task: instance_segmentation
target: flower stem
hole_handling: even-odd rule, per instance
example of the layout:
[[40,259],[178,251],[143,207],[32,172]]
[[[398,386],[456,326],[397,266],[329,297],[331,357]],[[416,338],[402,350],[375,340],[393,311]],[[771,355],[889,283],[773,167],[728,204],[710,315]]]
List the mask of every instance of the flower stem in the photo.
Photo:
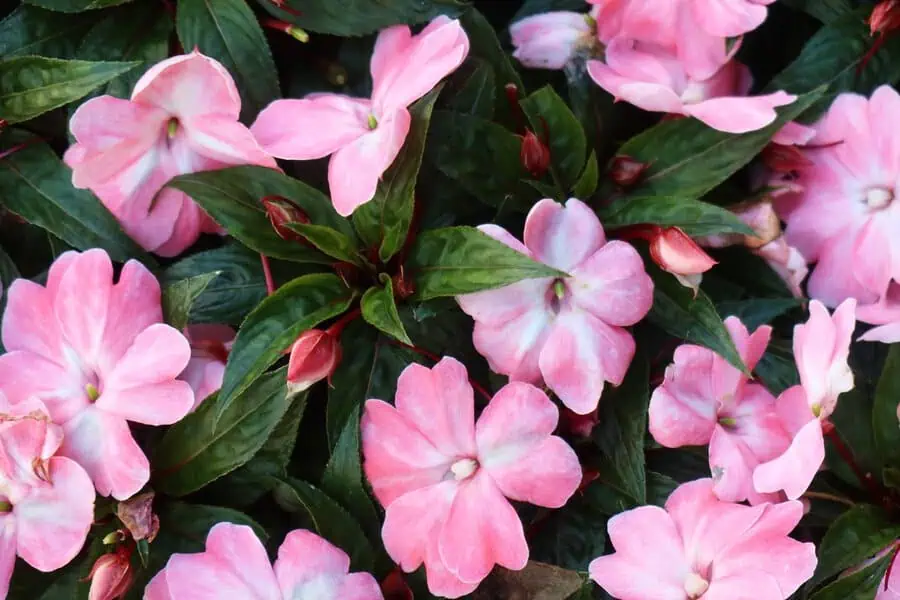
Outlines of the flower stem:
[[361,310],[358,306],[357,308],[344,314],[341,318],[330,326],[326,331],[330,335],[337,337],[339,337],[344,328],[351,322],[361,315]]
[[268,257],[260,252],[260,257],[267,291],[267,295],[272,295],[276,289]]
[[815,492],[809,491],[803,494],[803,497],[810,499],[824,500],[842,504],[852,507],[856,506],[856,503],[849,499],[844,497],[822,492]]

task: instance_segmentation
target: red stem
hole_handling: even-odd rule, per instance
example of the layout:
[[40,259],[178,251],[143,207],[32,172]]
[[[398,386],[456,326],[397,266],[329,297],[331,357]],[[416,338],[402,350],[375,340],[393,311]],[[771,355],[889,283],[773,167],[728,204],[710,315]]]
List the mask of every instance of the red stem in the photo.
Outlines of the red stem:
[[346,326],[348,324],[357,318],[361,315],[361,310],[359,307],[346,313],[337,321],[330,326],[325,332],[333,336],[338,337]]
[[[440,357],[433,353],[424,349],[395,340],[389,340],[389,343],[396,346],[408,349],[435,362],[435,363],[440,361]],[[487,402],[491,402],[491,395],[476,381],[473,378],[469,377],[469,381],[473,388],[483,396]]]
[[260,256],[266,285],[267,295],[272,295],[275,291],[276,287],[274,281],[268,257],[261,253]]
[[39,137],[35,136],[26,140],[25,141],[10,148],[2,151],[0,151],[0,160],[4,159],[13,154],[25,148],[30,145],[44,140]]

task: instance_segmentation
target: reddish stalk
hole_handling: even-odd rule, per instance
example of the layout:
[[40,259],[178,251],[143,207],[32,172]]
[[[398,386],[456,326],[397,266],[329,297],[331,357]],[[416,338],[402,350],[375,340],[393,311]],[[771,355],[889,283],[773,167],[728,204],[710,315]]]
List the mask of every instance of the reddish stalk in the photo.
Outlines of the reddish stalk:
[[13,154],[25,148],[30,145],[38,142],[43,141],[41,137],[32,137],[27,140],[8,149],[0,151],[0,160],[4,159]]
[[267,291],[267,295],[272,295],[276,289],[268,257],[260,252],[260,257]]
[[[410,350],[433,361],[435,363],[440,361],[440,357],[433,353],[424,349],[395,340],[389,340],[389,343],[395,346],[405,348]],[[476,381],[473,378],[469,377],[469,381],[473,388],[483,396],[488,403],[492,399],[491,395]]]
[[885,495],[878,485],[873,479],[871,474],[865,473],[856,461],[851,450],[845,443],[838,432],[835,426],[827,421],[822,423],[823,432],[831,442],[842,459],[853,472],[864,488],[868,490],[879,503],[883,503]]
[[361,309],[358,307],[353,310],[346,313],[337,321],[330,326],[325,332],[335,337],[339,337],[345,327],[351,322],[361,315]]

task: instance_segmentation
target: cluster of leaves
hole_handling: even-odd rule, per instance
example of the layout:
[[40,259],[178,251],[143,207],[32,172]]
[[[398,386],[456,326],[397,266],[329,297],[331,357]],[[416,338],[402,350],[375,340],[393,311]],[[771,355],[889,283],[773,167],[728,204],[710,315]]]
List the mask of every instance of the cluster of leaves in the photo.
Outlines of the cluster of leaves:
[[[393,568],[380,542],[381,515],[360,471],[360,407],[366,398],[392,399],[398,374],[412,361],[431,362],[409,346],[462,359],[476,380],[502,386],[471,346],[471,323],[450,297],[556,273],[475,230],[489,221],[520,232],[525,213],[539,198],[581,197],[597,210],[608,232],[640,222],[679,227],[692,236],[752,232],[725,207],[749,194],[749,165],[784,123],[815,118],[839,91],[869,91],[900,80],[900,41],[889,42],[859,73],[856,68],[871,43],[864,21],[866,10],[847,0],[787,1],[773,5],[768,23],[747,38],[740,53],[764,86],[801,95],[769,128],[742,135],[722,134],[688,118],[649,126],[646,114],[613,102],[582,74],[519,72],[504,49],[506,25],[519,16],[556,9],[582,10],[581,1],[465,2],[454,0],[289,0],[285,2],[230,0],[27,0],[0,21],[0,156],[0,279],[5,287],[18,275],[40,280],[53,258],[68,249],[105,248],[117,262],[135,257],[154,269],[164,285],[166,321],[179,328],[188,323],[227,323],[240,327],[220,392],[167,431],[138,431],[151,459],[161,529],[155,542],[140,547],[141,574],[129,598],[140,598],[145,581],[175,552],[199,551],[208,528],[218,520],[249,524],[274,547],[296,526],[310,527],[349,553],[354,568],[383,577]],[[471,41],[470,58],[447,82],[412,106],[412,130],[398,158],[380,182],[375,199],[348,219],[338,216],[324,192],[324,163],[287,164],[285,174],[253,165],[181,176],[169,183],[189,194],[226,229],[231,239],[205,239],[186,255],[166,262],[147,255],[124,234],[114,218],[89,191],[75,189],[59,154],[67,145],[66,120],[84,97],[104,93],[126,98],[138,77],[150,66],[182,48],[198,48],[230,69],[241,93],[245,124],[273,99],[323,90],[365,95],[373,33],[389,24],[422,24],[439,13],[460,17]],[[589,440],[573,440],[584,467],[599,476],[564,508],[552,513],[522,511],[536,562],[522,574],[498,573],[475,596],[500,598],[521,588],[536,598],[604,597],[584,580],[587,563],[606,548],[605,523],[610,516],[639,504],[661,504],[678,483],[709,475],[703,451],[659,449],[646,434],[648,395],[678,342],[705,345],[744,368],[719,315],[738,314],[750,328],[771,322],[778,335],[755,373],[776,393],[796,381],[789,341],[792,325],[804,317],[800,304],[761,260],[742,250],[727,250],[697,296],[647,261],[656,288],[651,314],[635,331],[639,351],[625,383],[603,395],[598,424]],[[870,347],[857,360],[857,391],[842,401],[833,421],[869,477],[863,485],[836,452],[828,458],[830,470],[818,479],[799,536],[820,543],[817,575],[797,596],[817,600],[870,600],[889,563],[890,554],[846,576],[842,572],[861,563],[900,538],[900,432],[895,415],[900,394],[900,348],[883,357]],[[323,386],[291,398],[284,387],[283,352],[300,333],[343,314],[358,305],[362,316],[342,333],[343,358],[330,389]],[[79,582],[102,549],[101,538],[115,527],[108,504],[100,503],[94,541],[71,567],[47,577],[17,565],[11,597],[47,600],[87,597],[87,585]],[[307,243],[284,240],[273,231],[260,200],[268,195],[286,197],[307,212],[311,223],[291,226]],[[548,174],[538,181],[520,164],[521,133],[546,127],[552,159]],[[613,191],[604,166],[618,153],[651,165],[642,181],[624,193]],[[271,15],[311,32],[309,45],[260,27],[259,19]],[[272,257],[278,290],[267,297],[257,253]],[[414,577],[416,598],[430,597]]]

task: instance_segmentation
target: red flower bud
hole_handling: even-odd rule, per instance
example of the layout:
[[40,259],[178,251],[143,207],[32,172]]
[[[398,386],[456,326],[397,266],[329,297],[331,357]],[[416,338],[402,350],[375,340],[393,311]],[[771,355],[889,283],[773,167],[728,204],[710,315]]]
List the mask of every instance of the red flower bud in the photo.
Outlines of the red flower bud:
[[285,240],[302,242],[308,244],[306,240],[303,236],[287,227],[287,223],[298,223],[309,224],[310,220],[307,214],[292,202],[284,198],[277,196],[266,196],[261,201],[265,208],[269,220],[273,228],[279,237]]
[[881,0],[874,8],[869,18],[868,22],[872,36],[877,33],[886,34],[900,28],[900,0]]
[[671,273],[681,275],[698,275],[712,268],[716,263],[698,244],[678,227],[668,227],[666,228],[659,228],[650,243],[650,252],[653,259],[659,266]]
[[407,278],[403,266],[401,266],[398,273],[392,277],[392,290],[395,297],[404,301],[415,293],[415,285],[411,278]]
[[770,143],[764,149],[761,154],[762,161],[768,168],[775,172],[784,174],[793,173],[812,164],[810,160],[805,156],[798,146]]
[[399,568],[395,568],[381,583],[381,589],[385,600],[413,600],[414,598],[412,591],[404,579],[402,573]]
[[550,163],[550,150],[546,144],[532,131],[528,130],[522,138],[520,157],[521,163],[526,170],[536,179],[541,179],[547,171]]
[[133,570],[130,563],[130,552],[121,546],[115,552],[102,555],[95,562],[87,578],[91,581],[89,596],[89,600],[117,600],[123,598],[130,588],[133,582]]
[[627,188],[634,186],[640,180],[644,173],[649,167],[649,163],[644,163],[625,155],[615,156],[609,168],[609,177],[618,187]]
[[151,543],[155,538],[159,530],[159,519],[153,512],[152,507],[154,496],[154,492],[146,492],[119,503],[116,510],[117,516],[129,531],[134,541],[146,540]]
[[292,393],[304,391],[320,380],[331,377],[341,360],[342,351],[337,335],[318,329],[313,329],[305,332],[299,336],[292,346],[290,355],[287,378],[288,386]]

